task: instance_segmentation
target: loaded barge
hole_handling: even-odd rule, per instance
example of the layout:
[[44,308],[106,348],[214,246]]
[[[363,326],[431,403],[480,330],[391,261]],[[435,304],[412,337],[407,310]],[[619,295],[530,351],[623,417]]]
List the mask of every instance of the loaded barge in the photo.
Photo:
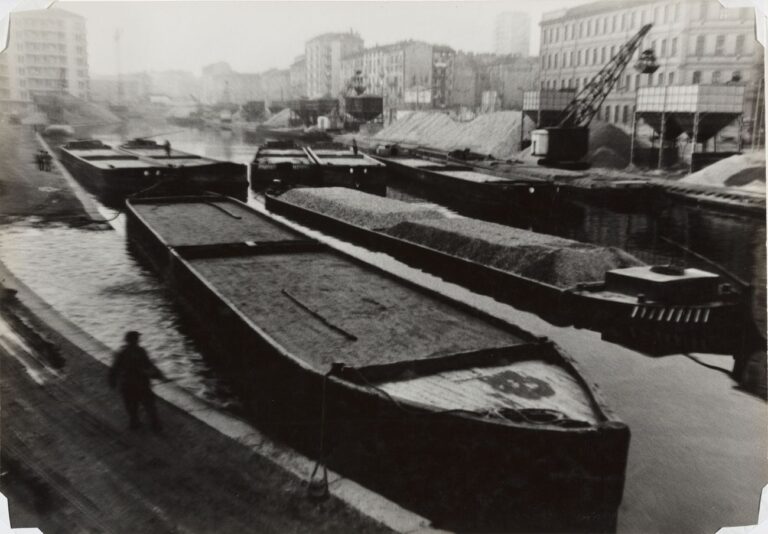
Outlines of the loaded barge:
[[226,161],[221,161],[169,148],[168,150],[162,145],[153,140],[137,138],[118,146],[121,151],[135,156],[151,164],[169,169],[171,175],[182,180],[184,184],[203,190],[208,190],[243,199],[247,199],[247,169],[245,165]]
[[362,153],[356,153],[343,145],[336,143],[317,143],[304,148],[291,141],[267,141],[258,148],[250,167],[251,185],[255,190],[263,190],[278,180],[282,188],[290,188],[300,185],[307,186],[328,187],[341,186],[381,195],[386,195],[386,165]]
[[507,323],[327,247],[231,198],[193,197],[130,199],[127,204],[128,238],[172,286],[186,310],[197,321],[238,383],[244,399],[257,420],[303,449],[319,454],[320,461],[432,519],[444,528],[530,531],[535,530],[614,531],[623,489],[630,430],[614,416],[570,357],[549,341],[531,335]]
[[[378,228],[373,212],[367,219],[363,213],[376,200],[352,191],[341,197],[328,190],[296,189],[282,196],[265,194],[265,205],[268,210],[304,225],[376,251],[381,251],[412,265],[477,292],[541,315],[554,324],[573,325],[601,332],[606,338],[654,353],[700,350],[730,353],[739,339],[745,313],[744,299],[718,275],[696,269],[645,265],[630,256],[626,259],[618,251],[489,223],[462,218],[454,219],[405,217],[401,222]],[[583,263],[591,281],[579,282],[572,275],[569,282],[544,277],[544,271],[558,264],[570,270]],[[588,265],[592,253],[599,259],[608,251],[607,269],[597,272]],[[406,203],[386,198],[388,211],[395,213]],[[571,257],[558,257],[559,249],[574,248]],[[503,259],[508,252],[520,255],[519,260]],[[538,253],[542,255],[539,263],[530,260]],[[527,260],[526,271],[518,272]]]

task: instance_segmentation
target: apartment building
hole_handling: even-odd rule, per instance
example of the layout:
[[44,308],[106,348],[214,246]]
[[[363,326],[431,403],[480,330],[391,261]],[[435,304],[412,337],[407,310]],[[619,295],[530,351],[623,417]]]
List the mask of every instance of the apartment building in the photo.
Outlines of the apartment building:
[[642,26],[649,23],[653,25],[638,51],[653,49],[658,60],[659,69],[651,75],[637,73],[633,68],[634,60],[626,69],[620,81],[606,100],[599,117],[614,123],[630,124],[637,88],[649,86],[740,83],[746,86],[744,106],[746,116],[750,116],[759,82],[763,75],[763,50],[755,38],[754,10],[747,8],[724,8],[715,0],[642,0],[620,1],[608,0],[544,14],[541,22],[540,73],[540,87],[544,89],[583,88],[588,82]]
[[357,34],[351,31],[347,33],[328,33],[320,35],[308,41],[305,46],[306,78],[307,95],[311,98],[329,97],[335,97],[343,90],[346,82],[342,75],[342,58],[363,50],[363,39]]
[[23,107],[30,104],[36,94],[66,93],[84,99],[89,99],[89,79],[86,30],[84,17],[56,8],[42,10],[12,12],[11,17],[8,48],[0,54],[0,106]]
[[291,98],[300,98],[307,95],[307,90],[306,81],[307,79],[305,55],[300,55],[294,59],[293,63],[289,66],[289,77]]

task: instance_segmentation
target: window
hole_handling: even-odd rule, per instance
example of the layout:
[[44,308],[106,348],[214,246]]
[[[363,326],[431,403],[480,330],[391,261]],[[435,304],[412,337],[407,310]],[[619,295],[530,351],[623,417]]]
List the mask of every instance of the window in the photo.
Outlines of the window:
[[620,21],[621,20],[620,30],[624,30],[626,26],[627,13],[622,13],[621,17]]
[[557,69],[558,67],[558,53],[554,54],[554,68]]
[[636,12],[632,11],[630,15],[630,21],[629,26],[630,28],[634,28],[636,23]]
[[622,122],[626,124],[629,120],[629,108],[628,104],[623,106],[622,118]]
[[601,53],[600,60],[603,65],[606,61],[606,47],[602,47],[601,49]]
[[635,77],[635,88],[637,91],[640,87],[641,81],[641,76],[640,74],[636,74]]
[[653,19],[654,23],[659,24],[661,23],[661,14],[660,7],[658,6],[654,8],[654,14]]
[[725,51],[725,36],[723,35],[719,35],[716,37],[715,46],[715,55],[724,55]]
[[677,54],[677,38],[673,38],[671,41],[671,48],[670,55],[674,58]]
[[596,47],[592,52],[592,61],[593,65],[598,63],[598,50]]
[[696,39],[695,51],[695,55],[700,56],[704,54],[705,45],[705,41],[706,37],[703,35],[699,35]]
[[706,0],[702,0],[704,1],[700,2],[699,9],[699,16],[700,20],[706,20],[707,18],[708,12],[707,14],[708,8],[708,1]]
[[593,20],[590,19],[588,22],[587,27],[587,36],[591,36],[593,31]]
[[717,84],[721,82],[721,72],[719,71],[714,71],[712,74],[712,82],[713,84]]
[[580,50],[578,51],[577,62],[577,66],[581,66],[582,64],[582,50]]
[[604,112],[604,117],[603,117],[605,121],[610,121],[611,110],[611,106],[606,104]]
[[745,37],[743,34],[736,36],[735,50],[735,54],[738,56],[743,55],[744,51]]
[[694,71],[692,77],[692,82],[693,84],[697,84],[701,83],[701,72],[699,71]]
[[612,122],[617,123],[619,119],[619,111],[620,107],[619,105],[615,105],[614,107],[613,120]]
[[658,83],[656,83],[660,86],[663,86],[665,82],[665,77],[664,73],[659,73],[658,76]]
[[668,85],[674,85],[675,72],[670,72],[668,76]]
[[667,51],[667,40],[662,38],[661,43],[660,56],[662,57],[666,57]]
[[613,58],[614,57],[616,53],[615,50],[615,46],[611,46],[610,50],[611,58]]
[[630,91],[631,91],[631,75],[626,75],[625,78],[625,90]]

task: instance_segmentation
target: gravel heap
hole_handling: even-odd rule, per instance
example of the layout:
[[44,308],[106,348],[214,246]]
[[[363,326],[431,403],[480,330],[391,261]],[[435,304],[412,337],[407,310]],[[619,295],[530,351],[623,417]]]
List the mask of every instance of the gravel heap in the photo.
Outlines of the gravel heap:
[[436,210],[397,200],[385,198],[342,187],[331,188],[298,188],[290,190],[281,196],[281,200],[363,227],[369,229],[389,228],[404,221],[411,221],[442,218],[446,216]]
[[399,143],[422,146],[445,151],[469,149],[477,153],[490,155],[498,159],[507,159],[513,156],[519,137],[520,111],[504,111],[480,115],[470,122],[458,123],[442,112],[414,112],[377,133],[373,138],[374,142]]
[[740,187],[750,189],[765,190],[766,158],[763,149],[729,157],[719,161],[681,179],[680,182],[702,185],[728,187]]
[[607,270],[644,264],[630,254],[615,248],[596,246],[545,234],[541,234],[497,224],[466,218],[444,219],[435,220],[406,221],[385,230],[387,234],[430,247],[450,254],[563,288],[571,287],[579,283],[603,281]]

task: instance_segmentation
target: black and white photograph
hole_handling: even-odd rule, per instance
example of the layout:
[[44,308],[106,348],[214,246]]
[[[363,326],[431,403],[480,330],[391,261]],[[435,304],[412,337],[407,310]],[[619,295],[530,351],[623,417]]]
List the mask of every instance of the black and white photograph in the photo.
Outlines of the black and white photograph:
[[372,534],[507,533],[724,534],[768,533],[768,436],[766,261],[765,41],[768,19],[761,3],[748,0],[117,0],[0,0],[0,532],[56,534]]

